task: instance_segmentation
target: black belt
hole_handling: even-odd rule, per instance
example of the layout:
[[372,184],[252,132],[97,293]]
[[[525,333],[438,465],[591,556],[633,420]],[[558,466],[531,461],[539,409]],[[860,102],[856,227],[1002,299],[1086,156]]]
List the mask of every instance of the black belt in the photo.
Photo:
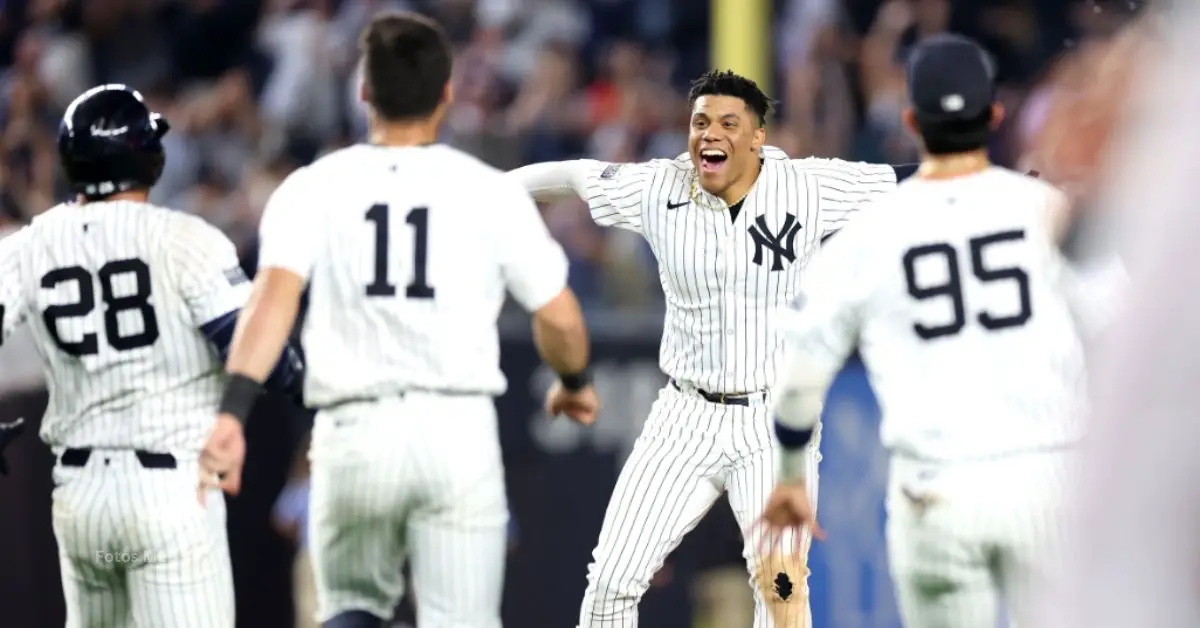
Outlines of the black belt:
[[318,412],[328,411],[342,406],[367,403],[373,403],[386,398],[403,399],[409,394],[425,394],[452,397],[477,397],[481,396],[494,397],[493,393],[476,390],[458,390],[409,388],[404,390],[373,396],[351,397],[340,399],[323,405],[311,407]]
[[[149,469],[177,469],[177,459],[171,454],[150,452],[141,450],[135,450],[135,455],[142,467]],[[70,467],[82,467],[86,465],[93,452],[92,448],[67,448],[59,458],[60,465]]]
[[[694,392],[708,402],[726,405],[745,406],[750,406],[749,398],[753,393],[715,393],[696,388],[692,388],[687,392]],[[681,392],[685,392],[683,388],[679,385],[677,381],[671,378],[670,383],[675,389]]]

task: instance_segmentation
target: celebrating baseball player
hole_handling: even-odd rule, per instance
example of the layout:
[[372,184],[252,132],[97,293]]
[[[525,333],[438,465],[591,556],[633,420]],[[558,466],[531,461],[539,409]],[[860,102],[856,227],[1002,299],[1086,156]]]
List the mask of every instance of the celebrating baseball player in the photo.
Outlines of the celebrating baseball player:
[[[581,627],[635,626],[639,600],[665,559],[725,491],[742,529],[750,530],[776,480],[775,450],[768,407],[778,362],[780,310],[796,296],[808,256],[858,210],[895,186],[897,172],[890,166],[817,159],[792,160],[780,150],[765,145],[770,101],[754,82],[731,72],[710,72],[695,81],[690,92],[691,116],[688,152],[676,159],[620,164],[587,160],[534,164],[508,173],[542,201],[579,196],[587,201],[596,224],[632,230],[647,239],[657,259],[667,308],[660,357],[660,368],[669,376],[617,481],[594,553],[579,621]],[[755,627],[808,625],[806,536],[792,552],[758,558],[754,540],[747,535],[744,553],[756,593]],[[806,459],[811,490],[815,492],[818,455],[814,448]]]
[[509,515],[493,397],[505,391],[496,323],[507,290],[533,314],[535,342],[543,358],[561,377],[547,397],[547,411],[591,423],[598,404],[587,374],[589,344],[580,308],[567,283],[567,257],[551,237],[529,195],[502,173],[461,152],[434,142],[450,101],[451,50],[441,29],[425,17],[386,13],[374,19],[362,35],[363,74],[362,97],[369,107],[370,141],[331,154],[289,176],[270,199],[261,222],[260,270],[226,367],[231,376],[206,461],[211,471],[237,475],[241,453],[241,426],[273,361],[292,329],[302,291],[309,285],[309,304],[301,339],[310,365],[304,388],[306,405],[317,409],[311,448],[310,541],[316,579],[319,617],[326,628],[378,628],[391,618],[404,589],[401,564],[411,558],[418,625],[425,627],[499,628]]
[[776,433],[785,451],[779,483],[762,516],[768,536],[815,525],[808,462],[827,388],[851,351],[858,346],[882,405],[882,441],[891,453],[887,533],[890,564],[904,625],[925,628],[993,628],[1003,601],[1018,626],[1028,620],[1029,598],[1037,581],[1054,568],[1065,469],[1081,437],[1085,378],[1083,345],[1074,297],[1076,279],[1057,245],[1067,196],[1043,182],[988,163],[988,136],[1003,118],[1003,108],[994,102],[991,64],[984,51],[971,40],[945,34],[923,41],[910,57],[908,83],[912,107],[903,115],[925,152],[918,176],[903,182],[874,212],[848,226],[815,259],[794,306],[794,333],[789,333],[776,401]]
[[[69,628],[140,626],[232,628],[234,624],[233,584],[226,541],[224,503],[218,492],[197,503],[197,463],[222,387],[221,359],[250,286],[240,268],[233,243],[200,218],[147,204],[147,195],[165,165],[161,139],[169,128],[166,120],[148,110],[138,92],[121,85],[104,85],[85,92],[66,108],[57,143],[62,164],[79,200],[49,209],[26,228],[0,241],[0,340],[28,320],[48,371],[50,398],[40,436],[55,452],[53,522],[59,549]],[[281,345],[270,359],[274,385],[287,388],[296,374],[292,359],[279,360]]]

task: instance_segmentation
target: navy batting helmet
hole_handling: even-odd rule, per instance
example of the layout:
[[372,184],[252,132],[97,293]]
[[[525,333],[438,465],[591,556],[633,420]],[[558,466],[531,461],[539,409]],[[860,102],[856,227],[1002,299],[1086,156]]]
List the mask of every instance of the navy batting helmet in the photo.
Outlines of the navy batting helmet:
[[97,200],[113,194],[134,189],[147,189],[154,185],[161,175],[165,159],[161,139],[170,128],[165,118],[150,111],[139,93],[126,85],[110,84],[92,88],[75,99],[67,108],[59,128],[58,147],[61,163],[74,190],[89,200]]

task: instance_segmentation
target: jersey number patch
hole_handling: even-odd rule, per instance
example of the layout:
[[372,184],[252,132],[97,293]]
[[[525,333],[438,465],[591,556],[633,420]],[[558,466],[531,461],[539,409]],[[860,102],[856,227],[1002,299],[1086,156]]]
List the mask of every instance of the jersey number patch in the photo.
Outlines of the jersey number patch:
[[[374,223],[375,228],[374,249],[374,277],[372,282],[366,286],[366,295],[376,297],[390,297],[396,295],[396,286],[389,282],[389,243],[390,207],[386,204],[375,204],[366,213],[366,221]],[[413,270],[413,279],[406,287],[406,297],[412,299],[432,299],[435,294],[434,288],[428,285],[427,272],[428,244],[428,207],[417,207],[410,210],[405,221],[414,229]]]
[[[967,322],[958,251],[948,243],[937,243],[914,247],[908,250],[903,257],[908,292],[914,298],[921,301],[941,297],[948,298],[953,308],[953,319],[947,323],[939,325],[913,324],[914,331],[920,338],[927,340],[954,335],[962,331]],[[985,311],[976,315],[976,319],[987,331],[1023,326],[1032,316],[1028,273],[1019,267],[989,268],[984,263],[984,251],[990,246],[1005,242],[1025,240],[1025,230],[1013,230],[974,238],[969,241],[972,273],[983,283],[1009,281],[1015,284],[1019,298],[1019,308],[1016,314],[1005,316],[995,316]],[[937,284],[924,284],[917,278],[916,265],[919,260],[926,257],[942,257],[947,268],[947,280]]]
[[[107,344],[118,351],[127,351],[152,345],[160,335],[155,310],[149,301],[152,289],[149,267],[140,258],[110,261],[100,268],[97,274],[101,290],[101,300],[104,306],[104,330]],[[97,303],[92,274],[82,267],[72,266],[52,270],[41,278],[42,289],[54,289],[62,283],[73,282],[78,287],[79,299],[75,302],[47,307],[43,313],[43,320],[53,341],[63,352],[77,357],[99,354],[99,339],[97,333],[85,333],[78,342],[68,342],[61,337],[58,325],[59,320],[88,316],[95,310]],[[136,334],[122,335],[119,323],[121,312],[136,311],[142,319],[142,330]],[[116,276],[130,274],[135,278],[135,294],[116,296],[113,281]]]

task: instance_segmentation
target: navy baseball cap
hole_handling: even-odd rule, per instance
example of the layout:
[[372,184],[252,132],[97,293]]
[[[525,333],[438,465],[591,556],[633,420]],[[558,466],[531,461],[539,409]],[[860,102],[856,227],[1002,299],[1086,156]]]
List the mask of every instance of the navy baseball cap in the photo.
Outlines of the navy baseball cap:
[[994,67],[986,51],[972,40],[958,35],[941,34],[929,37],[918,43],[909,56],[907,82],[910,101],[918,116],[925,119],[943,121],[978,119],[994,102]]

